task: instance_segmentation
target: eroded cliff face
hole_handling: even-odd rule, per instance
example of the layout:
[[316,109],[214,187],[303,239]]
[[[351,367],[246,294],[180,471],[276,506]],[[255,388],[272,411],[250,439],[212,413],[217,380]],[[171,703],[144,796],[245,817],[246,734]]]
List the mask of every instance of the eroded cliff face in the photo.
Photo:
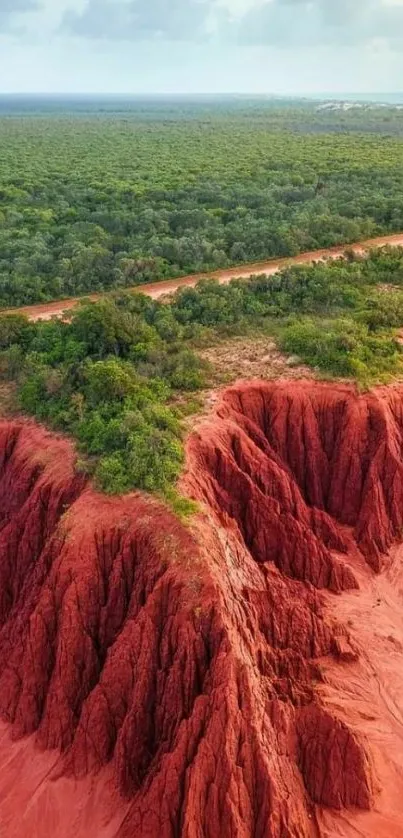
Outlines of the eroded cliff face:
[[[72,446],[27,422],[0,423],[0,711],[7,728],[0,743],[0,810],[12,836],[90,836],[108,838],[299,838],[351,834],[336,830],[346,819],[327,821],[326,812],[348,809],[367,820],[378,805],[382,779],[369,731],[346,708],[344,680],[366,677],[365,653],[345,611],[340,615],[334,603],[360,602],[367,584],[372,586],[403,526],[403,393],[393,389],[359,397],[350,388],[308,384],[254,384],[228,389],[215,415],[202,422],[189,440],[183,488],[200,503],[200,515],[187,528],[159,503],[136,495],[112,500],[95,493],[75,471]],[[23,780],[17,803],[11,755],[17,747]],[[31,766],[40,778],[33,795],[28,780]]]
[[[353,527],[355,540],[372,568],[378,571],[382,568],[382,556],[403,530],[403,390],[396,388],[384,389],[358,397],[350,387],[285,382],[281,383],[258,383],[227,390],[217,414],[218,421],[207,423],[200,434],[191,441],[192,469],[196,475],[195,459],[203,474],[203,495],[221,516],[224,511],[238,523],[247,544],[257,561],[266,560],[273,528],[277,536],[274,561],[286,572],[319,585],[341,590],[354,584],[350,576],[340,577],[328,550],[346,551],[347,547],[337,523]],[[307,529],[305,537],[312,564],[309,568],[303,560],[306,552],[294,551],[288,540],[294,541],[296,526],[299,534],[301,526]],[[273,518],[273,527],[259,526],[269,515]]]

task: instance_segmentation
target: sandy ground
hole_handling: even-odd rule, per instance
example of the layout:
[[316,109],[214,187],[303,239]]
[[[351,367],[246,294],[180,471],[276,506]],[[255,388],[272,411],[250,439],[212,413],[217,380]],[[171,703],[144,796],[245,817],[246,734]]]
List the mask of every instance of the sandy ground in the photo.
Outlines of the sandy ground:
[[373,810],[369,812],[355,810],[336,813],[329,810],[317,810],[321,838],[402,838],[403,834],[403,545],[393,547],[385,561],[385,570],[379,575],[374,575],[356,549],[352,548],[348,558],[360,585],[359,591],[344,592],[342,596],[324,594],[329,610],[343,624],[347,626],[353,643],[359,652],[359,662],[333,665],[328,658],[324,663],[325,685],[320,688],[325,705],[332,708],[367,744],[373,762],[376,793]]
[[246,336],[224,339],[205,349],[197,350],[197,354],[211,365],[215,371],[225,383],[231,383],[239,379],[243,380],[258,379],[268,380],[279,379],[299,379],[313,376],[313,369],[302,365],[299,359],[295,356],[287,356],[280,352],[274,340],[270,337],[257,335],[252,337]]
[[114,838],[128,811],[129,804],[125,804],[114,788],[110,769],[103,769],[98,776],[90,776],[80,781],[60,775],[60,756],[54,751],[41,753],[35,745],[32,737],[13,742],[7,725],[0,723],[0,838],[70,838]]
[[[203,278],[208,277],[216,279],[223,284],[227,284],[234,278],[246,279],[257,274],[273,275],[288,265],[304,264],[322,260],[341,258],[347,249],[352,250],[358,255],[372,248],[379,248],[387,245],[394,246],[403,246],[403,233],[395,235],[382,237],[355,244],[308,252],[295,257],[266,262],[252,263],[227,270],[220,270],[210,274],[200,274],[138,286],[129,290],[145,294],[154,299],[158,299],[183,287],[194,287]],[[16,309],[12,311],[23,313],[32,321],[47,320],[53,317],[59,317],[76,306],[80,298],[72,298],[70,299]],[[105,293],[85,295],[85,298],[95,301],[100,298],[105,296]]]

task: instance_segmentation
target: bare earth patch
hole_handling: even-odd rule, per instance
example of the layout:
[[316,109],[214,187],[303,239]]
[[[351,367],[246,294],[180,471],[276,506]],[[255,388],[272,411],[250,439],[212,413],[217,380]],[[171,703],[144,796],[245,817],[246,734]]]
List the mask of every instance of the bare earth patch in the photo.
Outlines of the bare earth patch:
[[256,336],[250,337],[236,337],[221,341],[213,346],[199,351],[199,355],[205,360],[210,363],[220,378],[227,383],[239,378],[248,380],[258,378],[266,380],[277,379],[289,379],[314,378],[313,370],[303,364],[297,356],[287,356],[280,352],[274,340],[267,336]]
[[253,336],[238,336],[225,339],[207,348],[197,350],[200,357],[211,365],[212,371],[213,387],[199,394],[200,402],[197,412],[197,416],[191,415],[185,422],[185,426],[190,430],[211,411],[220,400],[222,392],[225,387],[238,381],[259,380],[300,380],[306,378],[315,379],[314,370],[303,364],[297,356],[287,356],[280,352],[272,337],[265,335],[255,335]]

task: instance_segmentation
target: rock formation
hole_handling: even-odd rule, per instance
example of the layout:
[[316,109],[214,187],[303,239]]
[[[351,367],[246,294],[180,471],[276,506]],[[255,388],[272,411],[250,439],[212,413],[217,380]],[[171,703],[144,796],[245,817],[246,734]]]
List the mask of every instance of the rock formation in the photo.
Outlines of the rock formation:
[[[6,727],[0,746],[0,817],[9,824],[7,836],[126,838],[312,838],[355,834],[329,830],[326,811],[353,811],[370,826],[382,782],[374,749],[356,714],[348,712],[343,681],[367,677],[365,651],[337,603],[356,603],[381,570],[386,573],[388,550],[399,540],[403,525],[403,392],[393,388],[359,396],[349,387],[296,382],[239,385],[226,391],[215,415],[201,422],[188,441],[187,466],[182,488],[199,503],[199,513],[188,527],[160,503],[134,494],[119,500],[98,495],[76,471],[72,444],[26,421],[0,422],[0,712]],[[11,789],[11,755],[17,747],[23,776],[49,760],[34,795],[21,784],[19,806]],[[76,808],[60,804],[61,799],[80,801]],[[109,790],[101,804],[99,788]]]

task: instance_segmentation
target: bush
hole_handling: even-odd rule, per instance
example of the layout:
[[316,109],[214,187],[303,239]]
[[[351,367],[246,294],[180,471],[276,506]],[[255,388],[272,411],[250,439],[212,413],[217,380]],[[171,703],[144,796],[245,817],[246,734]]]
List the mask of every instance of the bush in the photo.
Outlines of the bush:
[[7,349],[13,345],[18,344],[21,348],[28,349],[33,336],[35,333],[35,329],[24,316],[16,314],[4,315],[0,315],[0,350]]
[[122,454],[117,453],[112,455],[101,457],[96,468],[94,476],[95,482],[99,489],[108,494],[115,495],[119,495],[124,494],[132,488],[129,477]]
[[320,322],[308,319],[285,327],[281,332],[280,345],[287,353],[297,355],[306,363],[334,376],[353,377],[365,382],[373,380],[380,376],[396,373],[400,370],[402,363],[402,353],[396,340],[387,333],[383,332],[375,336],[371,334],[367,326],[346,318]]

